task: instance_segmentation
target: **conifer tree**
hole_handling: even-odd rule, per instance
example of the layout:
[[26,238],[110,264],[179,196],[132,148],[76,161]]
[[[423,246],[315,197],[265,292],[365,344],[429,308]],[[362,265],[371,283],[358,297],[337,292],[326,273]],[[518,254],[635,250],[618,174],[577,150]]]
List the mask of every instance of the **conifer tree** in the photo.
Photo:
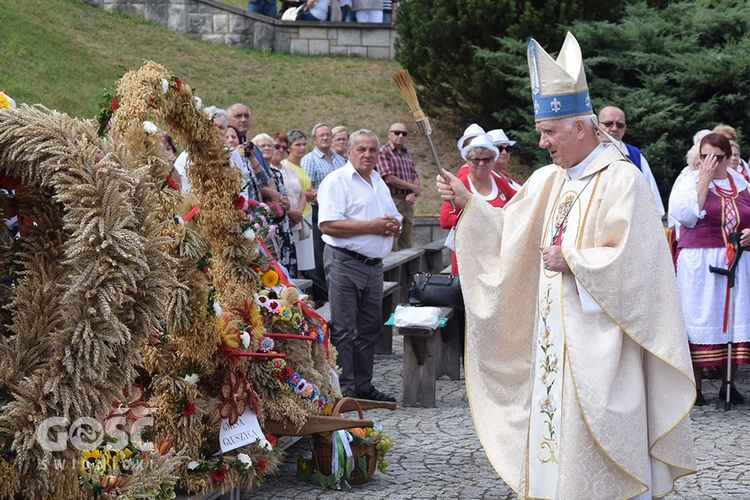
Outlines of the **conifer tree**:
[[[569,28],[576,36],[582,48],[587,76],[595,111],[606,105],[620,106],[626,113],[628,124],[626,140],[638,146],[648,159],[663,197],[667,199],[674,179],[685,165],[685,155],[692,144],[692,135],[700,129],[711,128],[721,122],[735,126],[742,144],[742,132],[748,128],[750,108],[745,87],[750,61],[750,5],[733,0],[713,1],[672,2],[661,8],[653,8],[642,2],[628,5],[621,21],[614,23],[603,21],[592,22],[576,21]],[[475,53],[486,63],[494,80],[501,80],[507,89],[508,102],[519,102],[519,106],[502,106],[493,111],[493,117],[520,142],[516,149],[536,166],[549,162],[547,153],[537,147],[538,135],[535,131],[531,112],[526,55],[526,40],[505,37],[498,40],[499,50],[481,49]],[[548,45],[551,51],[560,45]]]
[[424,107],[434,112],[449,109],[463,120],[485,122],[491,119],[492,113],[503,107],[525,106],[526,101],[520,101],[510,89],[506,80],[496,78],[491,69],[477,53],[477,48],[495,51],[502,48],[500,37],[523,40],[532,36],[545,46],[558,46],[565,36],[564,26],[574,19],[616,19],[622,10],[622,4],[615,2],[600,2],[589,0],[566,1],[562,0],[539,1],[493,0],[411,0],[400,4],[397,27],[399,37],[397,44],[397,59],[409,71],[424,97]]

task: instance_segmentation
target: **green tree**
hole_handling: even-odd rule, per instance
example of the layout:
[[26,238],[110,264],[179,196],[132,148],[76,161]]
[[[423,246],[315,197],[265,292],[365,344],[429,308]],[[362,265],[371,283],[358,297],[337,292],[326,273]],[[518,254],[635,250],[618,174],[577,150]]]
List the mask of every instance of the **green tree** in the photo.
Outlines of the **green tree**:
[[[692,135],[700,129],[713,128],[719,121],[734,126],[740,136],[750,125],[750,104],[745,87],[750,68],[750,3],[734,0],[669,2],[654,9],[644,2],[628,5],[622,20],[616,23],[575,21],[570,28],[581,44],[590,90],[596,111],[607,105],[615,105],[624,109],[629,124],[626,139],[639,147],[648,159],[664,199],[668,198],[673,181],[685,165],[685,156],[692,143]],[[536,166],[549,162],[548,154],[536,146],[538,139],[532,116],[525,41],[505,37],[498,39],[499,50],[479,49],[475,52],[484,62],[493,79],[503,82],[510,102],[520,102],[518,106],[499,106],[493,114],[495,120],[511,131],[521,153]],[[554,44],[546,46],[550,51],[560,46]]]
[[516,99],[515,93],[509,93],[506,80],[493,78],[493,71],[477,53],[478,48],[495,51],[502,47],[501,37],[526,40],[532,35],[543,45],[555,46],[561,44],[565,34],[564,25],[575,19],[595,20],[604,19],[616,20],[623,8],[621,3],[592,0],[411,0],[400,3],[397,27],[399,38],[397,42],[397,60],[409,70],[415,83],[420,86],[420,105],[434,113],[447,109],[464,121],[477,121],[489,127],[493,112],[502,107],[526,105]]
[[674,179],[685,165],[685,155],[692,144],[692,135],[700,129],[711,128],[720,122],[735,126],[740,134],[750,126],[750,103],[746,89],[747,78],[750,73],[750,4],[742,0],[696,1],[672,3],[661,10],[650,9],[644,4],[630,5],[620,24],[575,22],[572,29],[581,44],[592,98],[596,109],[611,103],[624,109],[628,120],[627,141],[638,145],[649,160],[663,197],[667,199]]

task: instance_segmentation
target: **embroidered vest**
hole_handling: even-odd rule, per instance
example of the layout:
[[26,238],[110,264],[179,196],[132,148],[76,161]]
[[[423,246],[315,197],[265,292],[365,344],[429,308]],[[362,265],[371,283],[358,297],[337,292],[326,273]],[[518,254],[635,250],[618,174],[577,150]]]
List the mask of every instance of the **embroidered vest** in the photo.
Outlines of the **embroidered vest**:
[[[704,207],[706,214],[704,218],[699,220],[693,228],[682,226],[680,230],[680,237],[677,248],[720,248],[726,245],[723,229],[724,223],[724,211],[721,197],[709,190]],[[745,228],[750,227],[750,193],[746,190],[741,190],[734,199],[738,216],[738,223],[733,231],[738,232]]]

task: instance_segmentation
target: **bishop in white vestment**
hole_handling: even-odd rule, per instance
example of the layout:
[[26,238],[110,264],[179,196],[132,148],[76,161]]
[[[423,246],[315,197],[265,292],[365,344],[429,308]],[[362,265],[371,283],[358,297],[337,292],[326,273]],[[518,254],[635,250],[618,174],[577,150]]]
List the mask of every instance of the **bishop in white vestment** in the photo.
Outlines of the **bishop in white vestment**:
[[[570,33],[557,62],[534,45],[532,78],[540,146],[549,150],[554,163],[536,171],[513,199],[502,209],[472,200],[448,173],[449,183],[439,180],[438,187],[444,199],[468,200],[457,224],[455,241],[466,308],[467,328],[465,361],[467,390],[477,433],[494,468],[521,497],[553,499],[660,497],[671,492],[676,478],[695,472],[695,457],[688,416],[696,394],[674,272],[665,235],[647,184],[638,170],[613,145],[599,144],[577,43]],[[544,90],[566,82],[564,77],[551,78],[550,61],[569,75],[571,90],[561,95],[545,95]]]

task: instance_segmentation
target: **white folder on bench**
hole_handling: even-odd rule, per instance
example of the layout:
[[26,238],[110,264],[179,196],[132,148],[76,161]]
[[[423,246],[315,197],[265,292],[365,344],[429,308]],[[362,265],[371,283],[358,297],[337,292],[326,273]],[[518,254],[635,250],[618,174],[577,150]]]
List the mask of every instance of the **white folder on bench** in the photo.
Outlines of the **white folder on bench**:
[[404,306],[398,305],[394,314],[394,326],[398,328],[422,328],[437,329],[439,325],[440,315],[440,307],[430,307],[422,306],[418,307]]

